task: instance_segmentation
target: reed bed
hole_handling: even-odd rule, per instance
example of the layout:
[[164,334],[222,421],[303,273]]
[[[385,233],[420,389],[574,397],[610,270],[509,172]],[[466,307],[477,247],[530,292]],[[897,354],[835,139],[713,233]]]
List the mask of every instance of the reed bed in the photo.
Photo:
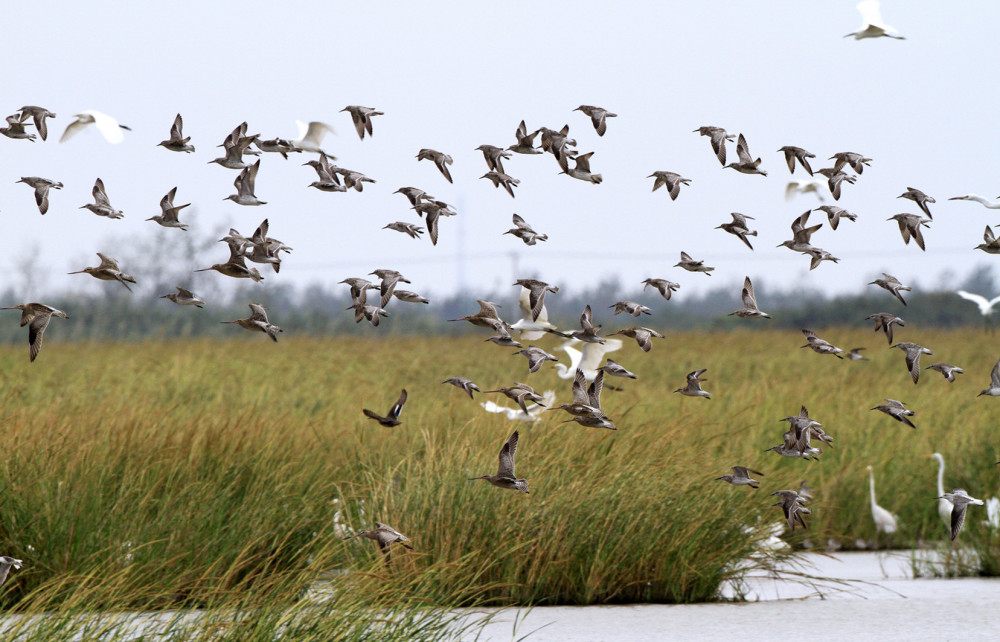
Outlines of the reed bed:
[[[459,390],[439,383],[454,374],[470,377],[486,390],[520,380],[568,398],[569,385],[550,369],[529,376],[523,359],[480,338],[308,339],[205,341],[53,344],[30,366],[23,346],[0,346],[0,414],[5,432],[0,461],[0,552],[26,561],[0,591],[2,606],[26,619],[40,612],[61,614],[45,624],[57,628],[83,611],[205,609],[221,618],[217,628],[249,640],[307,624],[295,611],[322,612],[329,622],[359,608],[397,625],[354,619],[402,637],[433,637],[449,629],[442,613],[455,606],[699,601],[715,599],[723,582],[739,580],[749,558],[768,566],[773,557],[754,557],[780,513],[768,493],[807,482],[815,492],[808,532],[788,539],[794,545],[878,541],[881,545],[909,546],[946,537],[934,507],[936,463],[920,456],[940,451],[948,463],[945,488],[964,487],[977,498],[998,494],[998,399],[976,397],[998,355],[991,338],[974,331],[927,331],[914,339],[936,351],[934,357],[966,368],[954,385],[928,370],[915,387],[905,370],[902,354],[868,331],[833,329],[820,334],[843,348],[867,344],[870,361],[849,362],[799,349],[801,334],[776,331],[670,334],[645,355],[631,342],[612,356],[641,376],[604,395],[604,407],[620,428],[614,432],[561,423],[563,413],[547,413],[534,425],[487,414]],[[784,417],[796,413],[803,404],[836,440],[819,462],[786,459],[763,449],[780,442]],[[524,495],[466,479],[495,470],[498,449],[513,429],[521,430],[516,472],[529,479],[531,494]],[[972,506],[961,540],[980,551],[976,572],[998,572],[997,534],[983,525],[985,510]],[[416,550],[395,552],[387,567],[371,540],[340,538],[383,521],[411,537]],[[875,469],[879,504],[899,515],[900,532],[877,538],[868,505],[867,464]],[[404,386],[410,393],[399,428],[386,429],[362,417],[362,406],[384,413]],[[766,472],[759,492],[714,481],[736,463]],[[916,431],[869,409],[886,397],[903,400],[916,411]],[[711,401],[671,394],[695,368],[706,368]],[[353,571],[333,578],[324,602],[305,599],[314,583],[334,568]]]

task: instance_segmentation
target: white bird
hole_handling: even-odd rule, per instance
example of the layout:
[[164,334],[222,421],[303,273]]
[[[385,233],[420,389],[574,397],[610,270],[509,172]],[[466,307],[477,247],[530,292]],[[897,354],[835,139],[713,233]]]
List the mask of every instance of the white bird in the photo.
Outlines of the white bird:
[[506,414],[508,420],[515,420],[529,422],[533,422],[537,421],[545,409],[552,406],[556,398],[555,391],[549,390],[542,394],[542,403],[531,405],[526,413],[518,407],[513,408],[499,405],[491,401],[480,402],[481,407],[488,412],[500,414],[501,413]]
[[880,2],[877,0],[863,0],[856,5],[857,10],[861,13],[863,22],[859,30],[845,35],[844,37],[853,37],[857,40],[868,38],[887,37],[901,40],[906,38],[898,35],[898,31],[892,27],[885,24],[882,20],[880,13]]
[[[321,148],[322,141],[327,133],[335,133],[332,127],[322,122],[316,121],[312,121],[308,123],[298,120],[295,121],[299,131],[299,138],[290,142],[296,147],[304,151],[309,152],[325,153]],[[336,160],[335,158],[327,154],[331,159]]]
[[943,482],[943,477],[945,469],[945,463],[943,457],[940,453],[934,453],[924,457],[936,459],[938,461],[939,467],[937,478],[937,487],[938,499],[937,510],[940,518],[947,528],[951,529],[951,515],[953,508],[953,503],[944,497],[945,494]]
[[987,513],[987,518],[984,522],[985,525],[992,529],[1000,529],[1000,497],[995,496],[985,500],[985,504]]
[[962,290],[958,290],[956,293],[964,299],[976,303],[979,308],[980,312],[983,316],[988,316],[992,314],[993,308],[1000,300],[1000,295],[989,300],[978,294],[969,292]]
[[[515,323],[511,325],[510,329],[518,331],[520,334],[518,338],[525,341],[536,341],[545,335],[545,329],[557,329],[554,325],[548,322],[548,313],[543,301],[537,319],[532,320],[533,315],[530,302],[530,290],[522,286],[519,298],[519,307],[521,318]],[[571,375],[565,378],[571,378]]]
[[825,201],[822,195],[822,190],[826,189],[828,185],[827,180],[815,179],[805,179],[803,180],[794,180],[787,183],[785,191],[785,200],[788,201],[797,195],[803,195],[809,193],[813,193],[821,203]]
[[978,307],[984,321],[984,330],[989,333],[992,329],[990,324],[994,306],[1000,302],[1000,295],[989,300],[981,295],[975,293],[971,293],[963,290],[958,290],[956,293],[964,299],[975,303]]
[[874,475],[872,467],[869,465],[866,469],[870,478],[870,499],[872,515],[876,525],[877,531],[890,535],[896,532],[898,528],[896,517],[887,510],[876,504]]
[[124,139],[123,130],[132,130],[128,127],[121,124],[114,118],[106,114],[93,110],[86,110],[74,116],[77,120],[69,124],[60,138],[60,143],[65,142],[93,123],[102,135],[109,143],[116,144],[121,143]]
[[[617,351],[623,346],[623,341],[609,338],[602,344],[572,340],[565,343],[558,347],[570,357],[570,363],[569,367],[560,363],[555,365],[559,377],[566,380],[573,379],[578,368],[583,372],[587,382],[594,380],[606,353]],[[576,345],[583,343],[581,349],[577,349]]]
[[965,195],[951,198],[947,200],[964,200],[973,201],[981,204],[988,209],[1000,209],[1000,200],[996,201],[991,201],[980,195],[970,193]]

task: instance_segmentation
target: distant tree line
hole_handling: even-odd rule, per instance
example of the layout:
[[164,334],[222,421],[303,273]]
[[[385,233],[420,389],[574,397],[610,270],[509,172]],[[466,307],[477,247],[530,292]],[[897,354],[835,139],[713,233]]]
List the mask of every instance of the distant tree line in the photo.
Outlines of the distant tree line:
[[[262,303],[269,308],[272,322],[284,328],[286,335],[456,335],[478,330],[467,324],[446,321],[478,311],[477,298],[486,298],[502,305],[501,315],[512,323],[519,318],[516,287],[507,292],[464,292],[436,299],[429,305],[393,301],[388,307],[389,315],[377,329],[364,322],[355,324],[346,285],[315,284],[302,288],[281,284],[240,284],[232,289],[198,293],[208,302],[205,309],[177,306],[159,296],[173,291],[174,283],[183,283],[184,274],[164,270],[143,272],[158,275],[152,282],[131,294],[114,282],[105,283],[97,296],[66,292],[43,301],[68,312],[70,321],[54,320],[58,327],[46,337],[55,341],[172,339],[177,338],[242,336],[239,329],[219,322],[248,316],[247,302]],[[958,298],[954,290],[964,289],[990,296],[997,291],[992,268],[983,265],[961,279],[947,274],[934,291],[921,288],[906,294],[908,305],[904,308],[887,292],[870,285],[857,295],[829,297],[811,290],[797,289],[782,292],[768,288],[763,280],[755,284],[762,308],[773,316],[772,321],[750,325],[727,315],[741,305],[732,287],[720,287],[698,295],[685,296],[682,288],[671,301],[664,301],[658,293],[610,279],[577,293],[566,288],[545,298],[551,322],[560,327],[576,327],[583,308],[590,303],[596,320],[608,326],[639,324],[662,330],[724,330],[752,327],[818,328],[861,324],[870,313],[892,310],[909,322],[941,328],[982,325],[984,321],[976,305]],[[612,322],[608,306],[626,298],[652,307],[655,315],[636,319],[621,317]],[[0,326],[0,341],[24,343],[26,331],[19,327],[13,310]],[[8,287],[0,296],[3,306],[18,304],[20,288]]]

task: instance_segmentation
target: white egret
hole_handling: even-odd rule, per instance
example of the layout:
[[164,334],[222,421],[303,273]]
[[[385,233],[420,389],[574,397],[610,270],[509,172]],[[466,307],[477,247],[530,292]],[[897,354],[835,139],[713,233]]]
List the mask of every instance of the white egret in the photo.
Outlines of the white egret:
[[995,496],[985,500],[985,504],[987,513],[987,519],[983,521],[985,525],[992,529],[1000,529],[1000,497]]
[[989,200],[982,196],[975,194],[967,194],[957,197],[953,197],[947,200],[964,200],[973,201],[979,203],[988,209],[1000,209],[1000,200],[994,202]]
[[[582,342],[574,339],[559,346],[570,358],[570,363],[568,367],[563,364],[555,364],[559,377],[566,380],[573,379],[577,368],[582,370],[587,381],[593,381],[603,360],[606,353],[619,350],[623,345],[622,340],[609,338],[602,344],[587,342]],[[576,345],[583,343],[581,349],[577,349]]]
[[542,405],[537,404],[530,406],[526,413],[517,407],[512,408],[499,405],[491,401],[487,401],[480,403],[481,407],[488,412],[500,414],[501,413],[505,414],[509,420],[516,420],[528,422],[534,422],[538,420],[542,412],[548,407],[552,406],[556,398],[555,391],[549,390],[542,394]]
[[[545,335],[545,329],[557,329],[554,325],[548,322],[548,314],[543,302],[536,320],[532,320],[533,316],[530,301],[530,292],[528,288],[522,287],[519,297],[519,307],[521,318],[509,328],[520,333],[518,338],[524,341],[536,341]],[[571,378],[571,375],[563,378]]]
[[887,37],[901,40],[906,38],[899,36],[897,30],[885,24],[882,20],[880,13],[880,2],[877,0],[863,0],[856,5],[857,10],[861,13],[863,22],[859,30],[845,35],[844,37],[853,37],[857,40],[868,38]]
[[869,475],[870,481],[870,500],[872,516],[876,526],[877,532],[882,532],[888,535],[895,533],[898,529],[897,519],[893,514],[876,503],[875,488],[875,484],[872,466],[868,465],[866,469]]
[[312,121],[308,123],[298,120],[295,121],[299,132],[299,138],[290,142],[297,148],[307,152],[325,153],[321,148],[322,141],[327,133],[335,133],[332,127],[322,122],[316,121]]
[[994,306],[1000,301],[1000,295],[988,300],[984,296],[962,290],[959,290],[955,292],[962,298],[976,304],[984,320],[984,329],[988,332],[992,330],[991,323],[991,318]]
[[825,202],[821,191],[826,189],[828,184],[826,180],[814,179],[805,179],[801,180],[794,180],[787,183],[785,191],[785,201],[791,200],[795,196],[810,193],[814,194],[820,202]]
[[975,293],[971,293],[963,290],[958,290],[956,293],[964,299],[975,303],[979,308],[980,312],[984,317],[993,314],[993,308],[1000,300],[1000,295],[989,300],[981,295]]
[[953,503],[944,497],[945,493],[944,488],[943,479],[945,468],[945,464],[942,454],[936,453],[924,456],[927,458],[932,458],[937,460],[939,467],[937,478],[937,493],[938,499],[937,510],[940,518],[947,528],[951,529],[951,515],[953,508]]
[[116,144],[121,143],[124,139],[123,130],[131,130],[128,126],[122,125],[114,118],[106,114],[93,110],[86,110],[74,116],[76,120],[68,125],[60,139],[60,143],[65,142],[91,124],[95,125],[100,133],[109,143]]

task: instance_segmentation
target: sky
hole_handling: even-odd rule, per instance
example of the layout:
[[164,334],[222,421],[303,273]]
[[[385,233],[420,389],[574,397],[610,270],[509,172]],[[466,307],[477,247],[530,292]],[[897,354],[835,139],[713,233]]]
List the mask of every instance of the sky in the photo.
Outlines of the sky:
[[[71,289],[92,294],[115,285],[67,272],[95,264],[98,250],[123,260],[162,244],[164,262],[189,262],[167,240],[180,233],[214,241],[231,226],[248,235],[266,216],[271,234],[294,248],[277,276],[266,270],[264,284],[327,285],[380,268],[397,269],[412,281],[411,290],[433,294],[506,292],[515,279],[531,276],[575,290],[614,276],[631,289],[650,276],[680,282],[680,296],[752,277],[765,310],[767,287],[816,289],[830,294],[860,292],[883,270],[919,287],[937,285],[945,269],[962,275],[997,258],[972,249],[1000,214],[950,197],[972,192],[991,198],[1000,194],[994,121],[998,95],[993,69],[1000,3],[882,2],[882,14],[907,40],[843,38],[862,22],[853,0],[814,2],[439,2],[261,2],[83,3],[54,0],[5,34],[4,115],[29,104],[55,111],[47,143],[0,138],[0,219],[11,243],[0,257],[0,269],[15,279],[26,263],[35,270],[25,302]],[[295,120],[328,122],[337,132],[323,142],[341,167],[359,170],[377,181],[360,193],[324,193],[306,186],[316,178],[306,155],[264,155],[255,191],[268,204],[254,209],[226,201],[238,172],[210,164],[226,135],[243,120],[263,138],[295,138]],[[785,186],[791,178],[778,147],[795,144],[816,154],[814,169],[835,152],[856,151],[874,160],[837,203],[860,217],[832,232],[825,223],[812,242],[842,259],[810,271],[808,258],[776,246],[790,237],[791,219],[821,203],[811,194],[785,201]],[[521,181],[513,198],[481,177],[487,170],[477,145],[510,146],[521,118],[532,129],[568,125],[580,153],[594,151],[590,166],[605,179],[597,186],[562,175],[552,155],[513,155],[505,170]],[[396,188],[414,185],[454,205],[460,215],[441,220],[439,245],[381,228],[392,221],[422,222]],[[691,131],[706,124],[743,134],[769,176],[747,176],[721,167],[706,139]],[[926,252],[904,245],[892,214],[918,211],[913,202],[896,198],[911,185],[936,198]],[[93,128],[60,145],[57,140],[73,115],[88,108],[108,113],[132,128],[120,145],[107,144]],[[164,229],[145,219],[159,213],[158,200],[176,184],[191,230]],[[50,193],[50,212],[40,217],[30,187],[14,183],[23,175],[61,180],[66,188]],[[754,251],[716,227],[734,210],[755,218]],[[124,219],[110,221],[82,209],[98,176]],[[179,112],[197,153],[180,155],[158,147]],[[343,106],[366,105],[386,113],[373,119],[373,136],[360,141]],[[506,234],[515,212],[550,239],[530,248]],[[675,171],[692,180],[675,202],[647,176],[658,170]],[[453,185],[416,153],[426,146],[452,155]],[[601,138],[577,105],[599,105],[617,114]],[[675,268],[681,250],[717,268],[711,277]],[[190,276],[191,289],[229,278],[210,272]],[[220,242],[209,262],[225,262],[229,252]]]

